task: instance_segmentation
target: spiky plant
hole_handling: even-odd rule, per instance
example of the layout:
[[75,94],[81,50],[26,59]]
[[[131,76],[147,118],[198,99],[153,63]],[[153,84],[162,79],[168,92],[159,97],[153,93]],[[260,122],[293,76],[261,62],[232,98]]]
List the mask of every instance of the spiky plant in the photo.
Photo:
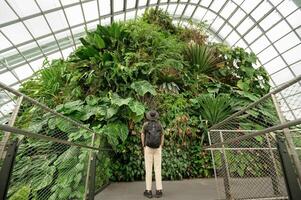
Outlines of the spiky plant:
[[212,49],[210,47],[203,45],[195,44],[191,44],[184,50],[186,57],[193,69],[199,72],[200,73],[209,74],[217,68],[218,61],[218,57],[215,56]]

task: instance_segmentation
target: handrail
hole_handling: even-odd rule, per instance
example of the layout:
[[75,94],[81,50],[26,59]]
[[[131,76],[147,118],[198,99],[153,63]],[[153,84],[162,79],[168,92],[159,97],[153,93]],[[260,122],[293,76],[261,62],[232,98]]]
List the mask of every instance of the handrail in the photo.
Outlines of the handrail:
[[101,150],[109,150],[107,149],[103,149],[81,144],[75,143],[69,141],[56,138],[44,135],[40,135],[40,134],[33,133],[23,130],[13,127],[6,125],[1,125],[0,123],[0,130],[6,131],[9,132],[26,136],[30,137],[54,142],[68,145],[73,146],[85,148],[98,151]]
[[204,147],[204,149],[212,148],[215,147],[219,146],[233,143],[239,141],[244,140],[249,138],[253,138],[253,137],[262,135],[268,133],[276,131],[282,129],[301,124],[301,118],[299,119],[298,119],[277,125],[267,128],[263,130],[256,131],[253,133],[234,138],[235,139],[230,139],[224,142],[217,143],[207,146]]

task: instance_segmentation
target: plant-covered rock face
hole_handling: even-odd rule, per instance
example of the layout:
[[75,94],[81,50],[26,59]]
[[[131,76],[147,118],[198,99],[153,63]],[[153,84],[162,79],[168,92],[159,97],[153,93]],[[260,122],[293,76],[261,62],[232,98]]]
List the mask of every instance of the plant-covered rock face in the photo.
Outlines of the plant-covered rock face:
[[[201,26],[183,28],[174,26],[170,17],[161,10],[150,9],[139,20],[122,23],[114,23],[108,26],[99,25],[95,31],[87,33],[85,37],[81,38],[82,46],[78,48],[65,60],[44,61],[45,68],[38,72],[36,77],[23,84],[20,90],[24,93],[46,104],[57,111],[67,116],[82,122],[99,134],[97,144],[111,146],[114,152],[102,154],[102,162],[97,167],[97,184],[102,184],[109,178],[115,181],[131,181],[144,179],[144,162],[141,150],[140,133],[146,111],[155,108],[160,114],[160,120],[164,126],[165,142],[163,150],[163,178],[172,180],[185,178],[202,177],[212,176],[212,167],[210,163],[210,156],[201,150],[203,143],[207,143],[207,133],[208,127],[223,120],[243,106],[255,101],[268,92],[270,87],[267,74],[262,67],[254,69],[257,59],[253,53],[248,53],[240,48],[231,48],[222,44],[208,44],[206,40],[207,36]],[[80,163],[87,159],[88,154],[80,154],[71,148],[66,148],[61,151],[50,155],[46,154],[31,161],[35,163],[36,169],[47,169],[47,180],[35,187],[41,190],[45,187],[49,190],[56,191],[51,198],[60,199],[59,190],[68,186],[60,184],[60,167],[65,164],[60,155],[76,155],[75,162]],[[46,131],[59,130],[68,141],[84,141],[90,139],[91,135],[84,131],[74,131],[70,125],[46,116],[41,118],[38,113],[30,111],[31,107],[25,107],[17,123],[37,133],[41,130]],[[29,183],[25,182],[14,187],[16,194],[23,193],[36,192]],[[16,158],[19,165],[30,165],[27,156],[20,156]],[[274,110],[268,105],[260,110],[260,117],[265,117],[265,113],[270,113]],[[78,183],[83,177],[76,177],[70,184]],[[29,139],[26,144],[35,148]],[[43,160],[50,160],[51,155],[51,162],[43,162]],[[72,192],[73,186],[67,187]],[[39,163],[39,158],[44,164]]]

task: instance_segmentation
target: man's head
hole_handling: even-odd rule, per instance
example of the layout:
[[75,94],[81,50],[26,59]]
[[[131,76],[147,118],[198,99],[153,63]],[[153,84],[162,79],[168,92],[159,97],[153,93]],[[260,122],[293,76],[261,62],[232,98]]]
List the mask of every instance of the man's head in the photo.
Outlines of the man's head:
[[146,113],[146,118],[149,120],[158,120],[159,116],[158,112],[154,110],[152,110]]

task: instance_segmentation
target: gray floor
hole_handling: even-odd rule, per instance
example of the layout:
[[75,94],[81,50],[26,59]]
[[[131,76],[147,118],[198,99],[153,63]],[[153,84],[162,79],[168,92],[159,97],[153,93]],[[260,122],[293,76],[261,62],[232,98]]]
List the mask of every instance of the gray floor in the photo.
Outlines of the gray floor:
[[[161,200],[217,200],[217,195],[215,181],[214,179],[190,179],[192,180],[172,181],[163,181],[164,194]],[[145,188],[144,182],[121,182],[119,183],[113,183],[95,197],[95,200],[142,200],[147,199],[142,194]]]

